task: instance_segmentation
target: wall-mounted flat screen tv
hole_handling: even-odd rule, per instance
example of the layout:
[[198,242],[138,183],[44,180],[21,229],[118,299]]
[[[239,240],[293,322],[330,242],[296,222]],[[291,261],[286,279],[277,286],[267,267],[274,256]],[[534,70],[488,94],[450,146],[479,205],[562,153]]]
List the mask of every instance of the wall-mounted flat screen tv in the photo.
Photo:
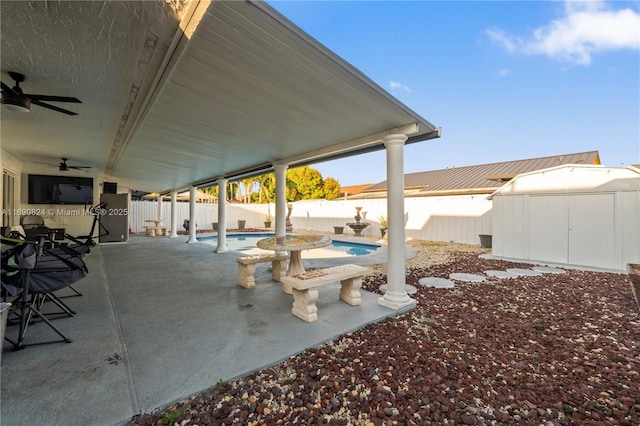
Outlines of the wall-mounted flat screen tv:
[[28,174],[28,204],[93,204],[93,178],[40,175],[36,175]]

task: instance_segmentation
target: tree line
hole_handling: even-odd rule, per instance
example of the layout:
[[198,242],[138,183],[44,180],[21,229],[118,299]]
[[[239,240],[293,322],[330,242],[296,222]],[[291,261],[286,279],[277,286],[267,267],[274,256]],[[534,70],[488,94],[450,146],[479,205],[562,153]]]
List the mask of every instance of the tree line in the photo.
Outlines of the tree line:
[[[340,186],[338,181],[331,177],[323,178],[319,171],[308,166],[286,170],[286,194],[287,202],[315,199],[323,199],[332,200],[338,198],[340,194]],[[271,172],[263,175],[227,183],[227,199],[241,201],[247,203],[269,203],[275,201],[275,173]],[[199,188],[204,192],[218,197],[218,185]]]

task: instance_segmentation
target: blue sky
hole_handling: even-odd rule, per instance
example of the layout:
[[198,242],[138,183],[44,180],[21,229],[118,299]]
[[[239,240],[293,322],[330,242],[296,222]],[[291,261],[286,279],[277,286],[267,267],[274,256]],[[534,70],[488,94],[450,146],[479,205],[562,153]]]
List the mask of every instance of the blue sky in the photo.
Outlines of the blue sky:
[[[441,139],[409,145],[405,147],[405,173],[587,151],[598,149],[603,165],[616,166],[640,163],[640,2],[609,1],[571,2],[560,1],[512,2],[486,1],[268,1],[271,5],[320,42],[349,62],[409,107],[442,130]],[[313,165],[326,177],[335,177],[343,185],[378,182],[386,179],[385,152],[381,152]]]

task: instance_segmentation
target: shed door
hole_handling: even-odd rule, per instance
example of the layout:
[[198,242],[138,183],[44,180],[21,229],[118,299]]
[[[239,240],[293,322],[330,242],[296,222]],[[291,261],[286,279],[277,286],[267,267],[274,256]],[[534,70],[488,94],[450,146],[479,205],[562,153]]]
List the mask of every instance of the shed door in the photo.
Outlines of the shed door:
[[587,265],[605,268],[615,268],[614,249],[615,209],[615,195],[610,193],[602,194],[586,194],[569,196],[569,263],[576,265]]
[[532,260],[545,261],[557,263],[567,263],[568,259],[568,199],[564,196],[545,196],[531,196],[529,199],[529,251],[528,258]]

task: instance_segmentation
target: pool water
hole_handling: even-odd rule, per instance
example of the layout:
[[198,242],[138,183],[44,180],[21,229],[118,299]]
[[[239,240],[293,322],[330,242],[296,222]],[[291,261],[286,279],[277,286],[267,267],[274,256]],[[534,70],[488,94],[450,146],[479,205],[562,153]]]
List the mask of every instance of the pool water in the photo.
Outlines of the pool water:
[[[302,251],[302,258],[318,258],[337,257],[364,256],[375,253],[381,248],[381,245],[373,243],[365,243],[341,241],[333,240],[331,245],[326,247]],[[259,249],[256,245],[259,240],[266,238],[273,237],[274,234],[263,233],[265,234],[228,234],[226,238],[227,246],[228,250],[239,251],[248,254],[256,254],[268,252],[272,252]],[[210,245],[217,246],[217,236],[209,237],[198,237],[198,241]]]

